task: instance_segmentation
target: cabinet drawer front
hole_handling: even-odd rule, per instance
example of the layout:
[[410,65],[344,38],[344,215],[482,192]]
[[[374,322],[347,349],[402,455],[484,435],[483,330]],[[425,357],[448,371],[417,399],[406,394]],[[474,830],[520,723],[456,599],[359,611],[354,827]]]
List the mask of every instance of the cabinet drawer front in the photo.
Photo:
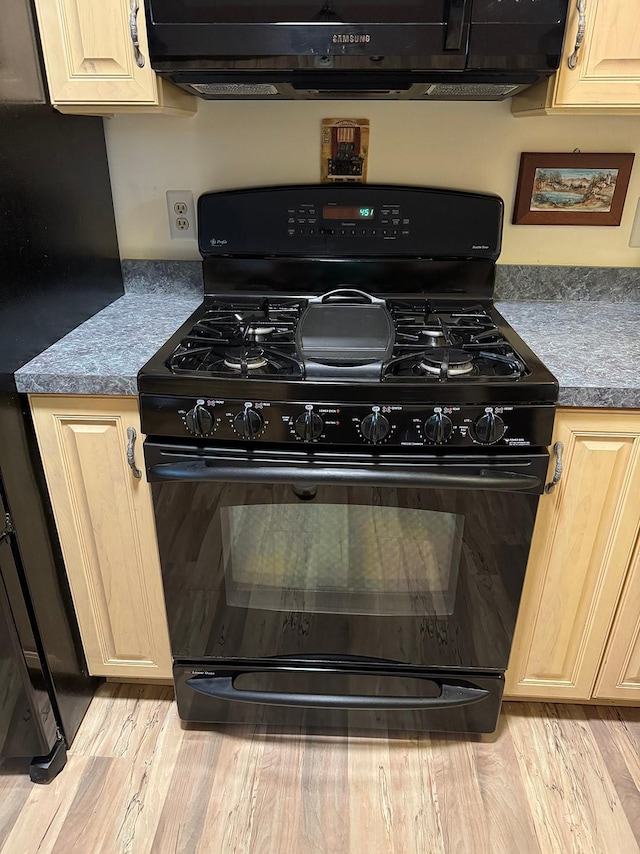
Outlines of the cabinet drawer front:
[[132,427],[139,433],[137,401],[133,399],[71,399],[33,396],[31,401],[37,435],[84,647],[91,673],[95,675],[171,677],[169,647],[149,486],[146,481],[135,477],[127,461],[127,428]]

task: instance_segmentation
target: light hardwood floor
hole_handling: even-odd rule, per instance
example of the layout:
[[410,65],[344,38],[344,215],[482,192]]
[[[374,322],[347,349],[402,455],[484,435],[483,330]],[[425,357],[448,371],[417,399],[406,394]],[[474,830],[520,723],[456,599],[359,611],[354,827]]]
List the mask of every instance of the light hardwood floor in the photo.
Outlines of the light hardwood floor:
[[633,854],[640,851],[640,709],[516,703],[506,703],[496,739],[429,736],[393,738],[281,735],[264,728],[191,728],[180,725],[170,688],[109,683],[101,687],[73,744],[67,767],[50,786],[33,786],[24,775],[21,763],[13,762],[0,767],[0,850],[5,854],[125,854],[210,852],[216,854],[470,854]]

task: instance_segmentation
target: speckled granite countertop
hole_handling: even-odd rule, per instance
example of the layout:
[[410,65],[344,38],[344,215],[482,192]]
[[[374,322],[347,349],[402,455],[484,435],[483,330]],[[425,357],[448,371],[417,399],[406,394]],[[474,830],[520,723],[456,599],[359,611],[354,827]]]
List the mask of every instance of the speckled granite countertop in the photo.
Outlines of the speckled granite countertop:
[[18,370],[15,374],[18,391],[36,393],[137,395],[137,372],[195,309],[202,300],[201,296],[135,295],[126,294],[94,316]]
[[513,301],[499,301],[495,305],[517,332],[560,381],[559,405],[568,406],[640,408],[640,303]]
[[[499,301],[495,306],[560,381],[560,405],[579,406],[640,408],[640,303],[611,303],[587,301]],[[20,369],[16,375],[18,390],[29,393],[106,394],[137,395],[136,375],[139,369],[196,308],[202,298],[194,295],[126,295],[89,320]]]

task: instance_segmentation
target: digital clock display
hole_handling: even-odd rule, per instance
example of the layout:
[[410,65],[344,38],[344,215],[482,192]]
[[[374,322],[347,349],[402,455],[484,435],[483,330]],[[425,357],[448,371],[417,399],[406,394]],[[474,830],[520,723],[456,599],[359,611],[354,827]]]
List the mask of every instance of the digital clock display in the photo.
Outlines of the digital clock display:
[[336,206],[332,205],[323,207],[323,219],[346,220],[361,220],[374,218],[374,208],[365,206]]

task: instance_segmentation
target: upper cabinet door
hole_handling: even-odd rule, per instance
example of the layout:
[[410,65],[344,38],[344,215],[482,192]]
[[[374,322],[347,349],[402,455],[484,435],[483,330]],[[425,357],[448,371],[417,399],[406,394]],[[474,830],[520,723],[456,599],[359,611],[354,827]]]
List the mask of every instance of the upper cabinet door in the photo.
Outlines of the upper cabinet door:
[[0,103],[45,103],[45,93],[40,71],[40,62],[37,49],[34,26],[28,0],[5,0],[3,7],[3,18],[0,27]]
[[557,73],[547,80],[530,87],[512,99],[511,112],[517,116],[554,114],[640,114],[640,7],[637,0],[583,0],[582,22],[577,0],[571,0],[562,57]]
[[137,14],[138,40],[142,51],[138,56],[133,43],[130,25],[130,17],[135,0],[112,0],[35,0],[51,96],[54,103],[76,103],[157,104],[156,76],[150,65],[146,50],[146,26],[143,2]]
[[577,60],[573,68],[569,67],[569,58],[578,39],[579,17],[577,6],[574,0],[566,34],[564,54],[561,67],[557,75],[554,97],[554,105],[561,106],[613,106],[626,105],[640,107],[640,8],[636,0],[585,0],[584,40],[577,52]]

